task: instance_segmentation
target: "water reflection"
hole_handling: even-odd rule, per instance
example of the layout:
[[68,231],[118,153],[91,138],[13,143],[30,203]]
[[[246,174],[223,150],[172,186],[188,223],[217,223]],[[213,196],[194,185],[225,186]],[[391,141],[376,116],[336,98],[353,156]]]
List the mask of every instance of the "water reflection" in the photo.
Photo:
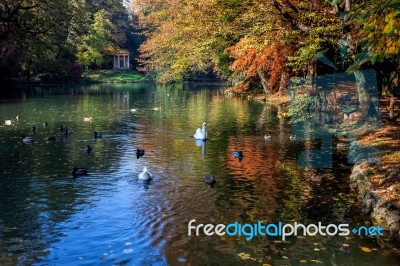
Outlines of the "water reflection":
[[[99,85],[69,89],[23,89],[20,97],[5,101],[0,106],[0,113],[4,119],[20,115],[21,119],[13,126],[0,125],[0,152],[8,156],[0,156],[0,245],[1,251],[0,264],[77,265],[116,264],[163,265],[260,264],[265,263],[273,265],[298,264],[300,260],[318,260],[327,264],[348,265],[356,261],[366,265],[373,263],[395,265],[398,255],[392,252],[385,256],[373,240],[356,238],[292,238],[286,243],[277,243],[275,238],[256,237],[249,243],[242,237],[187,237],[187,222],[194,218],[200,223],[209,223],[297,221],[306,223],[314,221],[359,223],[363,221],[352,210],[356,200],[350,196],[347,182],[349,168],[345,163],[345,154],[334,151],[333,168],[317,171],[297,168],[297,158],[305,149],[318,148],[322,143],[306,143],[302,141],[290,141],[290,129],[285,121],[276,119],[277,108],[238,98],[227,98],[223,93],[223,88],[211,87],[192,88],[188,85],[162,86],[157,87],[151,84],[127,84],[122,86]],[[210,139],[206,142],[193,141],[193,133],[206,120]],[[140,182],[137,177],[145,165],[156,177],[148,184]],[[89,168],[88,175],[73,180],[70,175],[73,166]],[[218,179],[213,190],[204,181],[204,175],[213,175]],[[35,142],[26,146],[21,140],[22,134],[35,137]],[[60,131],[60,124],[73,130],[74,134],[66,136]],[[370,254],[361,252],[359,245],[378,249]],[[239,160],[232,155],[235,150],[243,151],[243,160]],[[145,149],[145,154],[137,159],[137,149]],[[92,134],[96,131],[103,133],[103,137],[95,139]],[[264,136],[270,130],[272,134],[271,140],[265,141]],[[45,141],[47,136],[56,136],[56,141]],[[93,121],[85,123],[84,118],[90,116]],[[87,144],[93,151],[87,155]],[[49,122],[47,127],[40,126],[45,121]],[[30,132],[33,125],[37,128],[36,132]]]
[[204,158],[206,154],[206,140],[195,139],[196,146],[201,147],[202,153],[201,151],[202,157],[203,158]]

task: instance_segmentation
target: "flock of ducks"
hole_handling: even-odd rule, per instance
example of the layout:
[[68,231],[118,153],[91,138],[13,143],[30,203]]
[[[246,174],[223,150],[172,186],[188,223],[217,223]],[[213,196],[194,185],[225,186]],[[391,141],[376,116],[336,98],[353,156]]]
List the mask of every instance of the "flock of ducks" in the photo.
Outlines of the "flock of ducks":
[[[193,134],[194,139],[206,141],[208,138],[207,129],[206,131],[207,125],[204,121],[202,127],[197,129],[194,135]],[[138,174],[138,178],[141,180],[148,181],[152,180],[154,175],[150,173],[146,167],[144,167],[142,172]],[[209,186],[213,188],[216,182],[216,180],[215,176],[211,175],[208,175],[204,176],[204,182],[208,184]],[[233,151],[233,156],[239,160],[240,162],[244,158],[243,151]],[[144,155],[144,150],[142,149],[137,149],[136,153],[138,158]],[[264,136],[265,141],[266,140],[270,140],[272,137],[272,133],[270,132]],[[297,136],[293,134],[289,136],[290,140],[295,141]]]
[[[88,172],[87,168],[82,168],[74,167],[71,172],[72,177],[75,178],[79,176],[86,175]],[[59,129],[60,133],[68,137],[68,136],[73,134],[73,131],[62,125],[60,125]],[[34,142],[35,140],[33,136],[28,136],[22,135],[21,139],[23,143],[29,144]],[[7,125],[14,125],[21,119],[20,115],[16,116],[15,120],[10,119],[6,119],[4,124]],[[101,139],[102,137],[102,133],[97,133],[99,132],[94,131],[93,136],[94,139]],[[44,139],[48,142],[56,141],[57,138],[54,136],[49,136]],[[93,150],[93,148],[89,145],[87,145],[85,150],[88,154],[89,155]],[[84,117],[83,121],[86,122],[91,122],[93,117],[89,116],[91,117]],[[36,126],[32,126],[31,131],[34,135],[35,134],[37,130]],[[43,121],[43,127],[47,128],[49,124],[46,120],[44,123]]]
[[[207,124],[203,121],[202,127],[197,129],[194,135],[193,134],[194,139],[206,141],[208,138],[207,129]],[[153,179],[154,175],[148,171],[147,167],[144,167],[142,172],[138,174],[138,179],[145,181],[149,181]],[[79,176],[87,175],[88,171],[87,168],[82,168],[74,167],[71,172],[72,177],[75,178]],[[204,178],[204,182],[208,184],[213,188],[216,182],[216,178],[212,175],[205,175]],[[61,125],[60,128],[60,132],[67,136],[73,134],[73,131]],[[233,156],[241,162],[244,156],[242,151],[234,151]],[[21,140],[25,143],[30,143],[34,142],[34,138],[31,136],[27,136],[23,135]],[[145,155],[144,149],[139,149],[139,147],[136,151],[136,155],[137,159]],[[94,131],[93,136],[94,139],[102,139],[102,133]],[[14,125],[15,121],[11,119],[5,120],[5,125]],[[270,140],[272,137],[272,133],[268,132],[264,137],[265,140]],[[87,145],[85,150],[89,155],[93,150],[90,145]],[[92,116],[84,117],[84,122],[92,122]],[[47,141],[55,141],[57,137],[51,136],[46,138]],[[296,140],[296,135],[290,135],[290,140]],[[32,133],[36,133],[36,127],[32,125]],[[44,121],[43,126],[48,128],[48,123]],[[20,121],[20,116],[16,116],[16,121]],[[138,109],[131,109],[132,112],[136,112]],[[154,110],[160,110],[160,108],[155,107]]]

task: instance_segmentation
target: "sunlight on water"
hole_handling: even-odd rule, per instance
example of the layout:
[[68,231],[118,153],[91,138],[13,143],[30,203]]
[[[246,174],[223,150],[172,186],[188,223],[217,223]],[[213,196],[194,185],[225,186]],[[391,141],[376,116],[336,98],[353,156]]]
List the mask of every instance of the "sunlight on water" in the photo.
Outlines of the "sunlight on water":
[[[381,249],[374,239],[354,237],[309,237],[289,238],[289,242],[281,243],[278,238],[256,237],[249,242],[243,237],[215,236],[187,236],[188,222],[194,218],[199,223],[227,224],[234,222],[248,223],[285,221],[363,224],[347,182],[349,168],[343,151],[334,151],[334,169],[318,170],[305,170],[297,168],[297,158],[306,147],[302,142],[290,140],[290,125],[276,118],[277,108],[244,99],[225,96],[221,87],[190,85],[158,86],[147,84],[127,84],[117,86],[101,85],[63,89],[21,89],[13,94],[13,100],[3,95],[0,110],[2,120],[22,117],[12,125],[0,125],[0,261],[1,265],[189,265],[241,264],[252,265],[303,265],[305,261],[311,264],[322,262],[329,265],[397,265],[400,256],[393,251]],[[192,134],[206,121],[209,141],[195,141]],[[155,178],[148,184],[137,178],[145,165]],[[88,168],[88,176],[72,178],[71,171],[74,166]],[[214,189],[204,183],[203,177],[212,174],[217,180]],[[22,135],[35,137],[33,143],[22,143]],[[66,135],[60,132],[60,126],[67,127],[73,134]],[[241,161],[232,154],[237,150],[244,152]],[[146,150],[144,156],[137,158],[137,148]],[[271,140],[265,140],[264,135],[271,131]],[[94,138],[94,131],[102,134],[102,138]],[[359,247],[368,247],[372,252],[365,252]],[[92,151],[87,154],[86,145],[92,146]],[[86,123],[83,118],[90,116],[92,120]],[[55,140],[45,139],[54,136]]]

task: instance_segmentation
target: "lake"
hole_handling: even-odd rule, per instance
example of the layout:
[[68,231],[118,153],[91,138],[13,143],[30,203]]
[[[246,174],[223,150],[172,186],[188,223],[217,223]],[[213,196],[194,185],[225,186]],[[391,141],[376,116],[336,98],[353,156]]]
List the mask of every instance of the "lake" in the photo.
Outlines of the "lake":
[[[256,236],[248,242],[246,236],[188,235],[188,222],[196,218],[195,224],[266,223],[312,223],[335,224],[348,223],[350,228],[367,223],[359,212],[358,202],[350,190],[348,180],[351,168],[346,162],[346,148],[333,149],[333,167],[329,169],[303,169],[297,166],[299,155],[306,149],[321,144],[290,140],[291,128],[290,121],[277,119],[277,113],[282,107],[264,104],[246,98],[230,97],[224,94],[225,87],[199,84],[180,84],[168,86],[157,86],[150,83],[116,85],[105,84],[66,88],[15,88],[2,91],[0,109],[1,121],[0,129],[0,265],[274,265],[399,265],[400,257],[398,251],[380,248],[374,238],[355,236],[327,236],[289,237],[283,243],[280,237]],[[195,141],[192,134],[206,121],[209,141]],[[144,166],[155,176],[149,184],[137,179]],[[88,168],[88,175],[72,178],[71,171],[74,166]],[[204,182],[204,175],[214,175],[217,181],[213,188]],[[21,139],[22,135],[34,137],[34,143],[24,143]],[[235,150],[243,151],[242,161],[232,155]],[[136,153],[137,148],[146,150],[144,156],[137,158]],[[67,135],[60,132],[60,125],[74,133]],[[93,132],[102,132],[102,138],[94,139]],[[272,138],[265,141],[264,135],[271,130]],[[92,146],[92,153],[86,153],[86,145]],[[6,119],[14,120],[10,126],[3,123]],[[93,120],[84,123],[84,118],[90,116]],[[45,139],[54,136],[56,140]]]

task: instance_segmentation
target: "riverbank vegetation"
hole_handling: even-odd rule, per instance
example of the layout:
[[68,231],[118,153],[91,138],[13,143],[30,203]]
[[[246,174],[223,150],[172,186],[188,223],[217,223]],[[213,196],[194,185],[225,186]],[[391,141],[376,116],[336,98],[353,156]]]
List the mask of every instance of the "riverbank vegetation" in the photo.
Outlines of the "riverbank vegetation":
[[395,0],[382,2],[377,0],[361,1],[340,0],[326,1],[256,1],[252,0],[238,1],[177,1],[137,0],[134,12],[138,15],[140,26],[146,28],[147,39],[140,48],[142,66],[141,70],[154,73],[158,80],[164,82],[184,79],[189,75],[211,69],[221,77],[230,79],[236,82],[236,91],[246,91],[261,86],[266,94],[276,93],[280,94],[284,93],[285,84],[291,77],[298,76],[302,77],[320,74],[371,68],[376,70],[379,90],[386,94],[390,94],[391,85],[398,80],[400,58],[399,54],[400,40],[399,6]]
[[343,0],[321,1],[276,0],[266,1],[251,0],[241,1],[218,1],[139,0],[125,3],[121,0],[95,0],[43,1],[17,0],[0,2],[2,13],[0,17],[0,79],[23,78],[28,80],[34,77],[44,81],[62,81],[79,78],[85,70],[112,68],[111,54],[118,48],[130,49],[131,63],[160,82],[194,80],[205,73],[212,73],[223,79],[232,81],[236,85],[232,92],[262,92],[267,95],[275,94],[284,95],[287,82],[293,77],[312,77],[317,75],[373,68],[376,72],[379,91],[384,95],[391,95],[394,87],[398,86],[400,38],[399,7],[396,0],[387,1],[383,4],[379,0],[357,1]]

